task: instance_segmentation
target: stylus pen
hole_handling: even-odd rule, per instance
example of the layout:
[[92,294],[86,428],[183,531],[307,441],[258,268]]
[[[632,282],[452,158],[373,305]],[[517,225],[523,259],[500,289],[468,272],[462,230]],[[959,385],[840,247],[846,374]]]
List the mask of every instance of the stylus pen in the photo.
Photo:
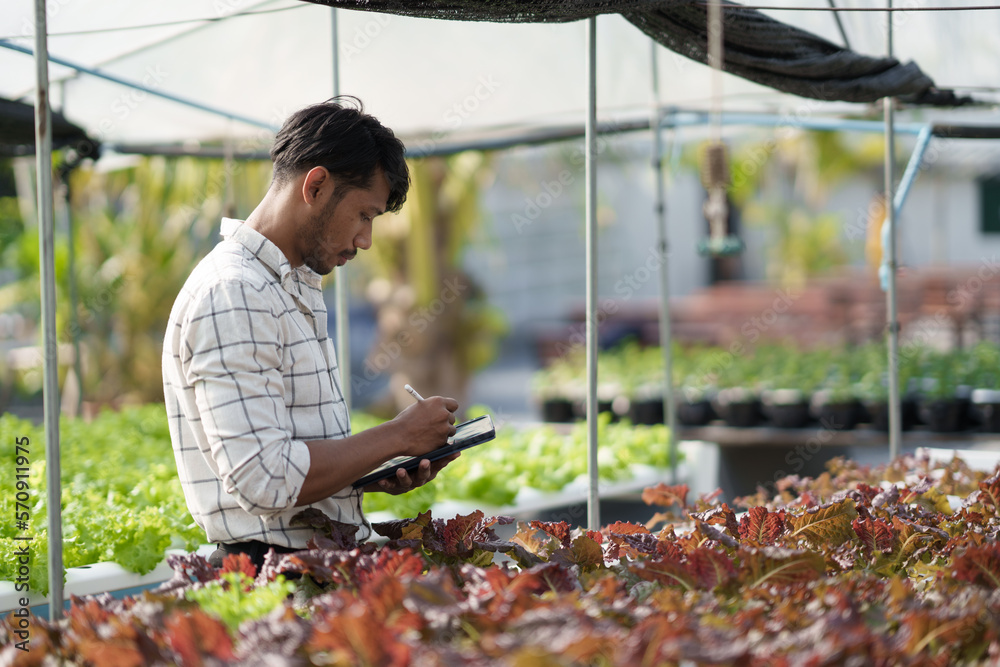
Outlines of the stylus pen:
[[416,400],[420,401],[424,400],[422,396],[409,384],[405,384],[404,389],[413,396]]

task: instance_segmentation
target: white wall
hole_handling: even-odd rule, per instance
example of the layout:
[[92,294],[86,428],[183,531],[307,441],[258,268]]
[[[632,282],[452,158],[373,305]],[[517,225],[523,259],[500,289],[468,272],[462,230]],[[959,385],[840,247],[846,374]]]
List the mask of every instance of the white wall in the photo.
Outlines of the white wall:
[[[467,255],[466,266],[488,292],[492,303],[505,311],[513,327],[543,328],[563,322],[572,309],[582,307],[585,297],[584,175],[579,142],[571,144],[521,149],[496,155],[496,182],[484,193],[485,236]],[[633,138],[620,138],[608,143],[600,158],[598,173],[598,283],[599,305],[612,298],[624,304],[659,297],[659,262],[657,221],[654,213],[655,183],[650,163],[649,142]],[[694,250],[705,226],[701,214],[701,187],[694,175],[684,173],[671,188],[667,205],[671,250],[669,261],[672,294],[687,294],[706,283],[707,266]]]
[[[540,330],[561,324],[573,310],[582,308],[585,298],[584,193],[582,141],[498,153],[495,158],[496,180],[484,193],[484,238],[470,250],[465,264],[516,329]],[[654,212],[655,191],[648,136],[642,133],[609,139],[599,157],[598,182],[598,272],[599,306],[611,298],[622,303],[657,300],[659,293],[659,276],[647,268],[657,264],[657,224]],[[979,190],[975,179],[1000,160],[979,156],[973,165],[966,158],[961,140],[955,140],[931,156],[912,188],[899,219],[899,258],[902,266],[926,266],[936,262],[975,265],[1000,255],[1000,236],[980,233]],[[681,169],[667,186],[667,217],[671,251],[669,265],[672,296],[683,297],[708,284],[708,262],[696,252],[697,243],[706,236],[707,228],[701,210],[704,193],[696,173]],[[881,175],[873,172],[852,178],[832,193],[824,209],[842,217],[844,246],[854,265],[863,265],[868,204],[881,186]],[[748,247],[742,257],[747,279],[762,280],[766,275],[768,231],[744,222],[741,236]]]

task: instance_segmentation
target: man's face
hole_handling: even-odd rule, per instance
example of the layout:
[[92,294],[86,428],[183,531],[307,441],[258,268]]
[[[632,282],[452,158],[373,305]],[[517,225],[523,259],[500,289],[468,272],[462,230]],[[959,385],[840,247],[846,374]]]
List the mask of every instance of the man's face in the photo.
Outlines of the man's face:
[[300,239],[300,249],[304,264],[321,275],[329,274],[335,266],[341,266],[354,257],[359,249],[368,249],[372,242],[372,223],[374,218],[384,212],[390,191],[387,181],[382,172],[377,171],[370,189],[351,189],[337,196],[331,195],[323,209],[307,222]]

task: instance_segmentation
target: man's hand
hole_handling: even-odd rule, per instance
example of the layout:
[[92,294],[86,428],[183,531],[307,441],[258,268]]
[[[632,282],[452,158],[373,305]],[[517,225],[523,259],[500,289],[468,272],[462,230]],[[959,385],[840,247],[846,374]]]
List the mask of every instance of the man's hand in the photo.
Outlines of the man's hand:
[[426,459],[421,460],[418,467],[413,476],[409,475],[405,469],[401,468],[397,469],[395,477],[381,480],[364,488],[365,492],[379,491],[395,495],[402,494],[424,485],[434,479],[440,470],[460,456],[460,452],[456,452],[450,456],[433,462]]
[[[300,506],[312,504],[348,487],[356,480],[386,461],[398,456],[419,457],[447,444],[448,438],[456,433],[455,420],[458,403],[455,399],[436,396],[421,400],[403,410],[395,419],[344,439],[313,441],[304,441],[310,452],[310,466],[296,504]],[[384,485],[372,483],[366,490],[402,493],[422,485],[430,480],[455,457],[448,457],[433,463],[424,459],[413,476],[401,471]]]
[[419,456],[446,444],[448,438],[455,434],[456,412],[459,406],[455,399],[435,396],[415,402],[399,413],[393,421],[401,427],[403,433],[404,455],[411,456]]

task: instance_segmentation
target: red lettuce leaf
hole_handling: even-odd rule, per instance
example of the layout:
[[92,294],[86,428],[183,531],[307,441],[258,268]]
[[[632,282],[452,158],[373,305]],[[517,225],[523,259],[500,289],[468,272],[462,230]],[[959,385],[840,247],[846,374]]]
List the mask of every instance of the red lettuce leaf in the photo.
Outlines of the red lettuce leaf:
[[170,646],[181,658],[180,663],[186,666],[199,667],[213,662],[209,658],[225,661],[230,661],[235,658],[232,642],[223,623],[213,618],[197,607],[187,611],[177,610],[168,617],[165,622],[166,637]]
[[1000,515],[1000,472],[979,483],[979,499],[985,507],[991,507],[994,515]]
[[290,605],[283,605],[277,607],[265,617],[245,622],[240,626],[235,653],[238,664],[276,665],[291,665],[298,664],[294,659],[311,634],[312,624],[298,615]]
[[951,576],[955,579],[994,589],[1000,588],[1000,544],[992,544],[987,546],[977,547],[971,547],[953,553],[950,564]]
[[800,515],[788,517],[788,521],[792,529],[789,537],[802,537],[806,539],[813,545],[820,548],[837,546],[855,539],[855,534],[851,523],[858,515],[855,501],[849,497],[841,501],[825,505],[808,510]]
[[755,587],[763,585],[776,586],[788,586],[806,583],[817,579],[825,574],[826,564],[823,555],[814,551],[788,549],[779,547],[747,548],[743,547],[738,551],[741,581],[748,587]]
[[727,534],[704,522],[695,521],[697,532],[707,540],[711,540],[731,549],[735,549],[738,545],[737,540]]
[[743,541],[753,546],[766,546],[773,545],[776,541],[785,531],[785,511],[769,512],[767,508],[758,506],[750,508],[740,521],[738,528],[738,537]]
[[712,508],[705,511],[691,514],[692,518],[706,523],[712,525],[724,526],[728,534],[735,539],[740,539],[740,534],[739,525],[736,519],[734,511],[725,502],[721,506]]
[[648,505],[656,505],[664,507],[669,507],[673,505],[678,505],[681,509],[686,508],[686,499],[689,492],[689,486],[686,484],[682,484],[670,486],[662,482],[653,487],[648,487],[643,490],[641,496],[643,501]]
[[[419,539],[423,527],[429,526],[432,520],[431,512],[420,513],[417,517],[373,523],[372,528],[378,534],[388,538],[391,542],[406,539]],[[418,527],[417,533],[414,536],[413,527]]]
[[576,565],[585,571],[604,565],[604,555],[600,544],[588,535],[580,535],[573,540],[570,546],[559,549],[550,555],[550,561],[568,566]]
[[183,590],[194,585],[200,585],[218,578],[218,571],[210,565],[206,559],[195,552],[184,554],[172,554],[167,557],[167,563],[173,570],[172,578],[157,588],[155,592],[162,595],[171,594],[182,594]]
[[222,567],[219,572],[219,575],[236,572],[241,572],[251,580],[255,578],[257,574],[257,569],[247,554],[243,553],[237,554],[229,554],[224,558]]
[[331,604],[325,609],[318,609],[313,624],[313,631],[305,647],[307,652],[328,656],[327,664],[366,665],[379,665],[383,667],[403,667],[412,664],[412,646],[405,638],[413,629],[421,627],[423,623],[416,612],[409,611],[400,605],[392,609],[368,606],[361,598],[344,599],[338,604]]
[[711,548],[701,548],[688,555],[688,569],[702,589],[711,590],[726,587],[737,578],[737,569],[728,555]]
[[360,543],[355,536],[360,526],[334,520],[318,509],[310,507],[295,515],[289,523],[293,526],[305,526],[313,528],[316,532],[311,541],[311,545],[319,548],[351,550],[359,548],[366,551],[373,551],[376,546],[370,543]]
[[569,548],[571,541],[570,533],[572,528],[565,521],[555,522],[546,522],[535,520],[530,521],[531,527],[535,528],[551,535],[560,541],[562,548]]
[[688,592],[698,587],[698,580],[688,567],[686,562],[676,558],[672,555],[665,555],[659,558],[644,560],[627,567],[628,571],[644,580],[657,582],[667,586],[679,586]]
[[892,527],[882,519],[876,519],[866,512],[866,516],[863,520],[860,516],[852,522],[852,527],[860,540],[863,552],[870,559],[875,554],[880,553],[884,554],[892,551],[895,537]]

